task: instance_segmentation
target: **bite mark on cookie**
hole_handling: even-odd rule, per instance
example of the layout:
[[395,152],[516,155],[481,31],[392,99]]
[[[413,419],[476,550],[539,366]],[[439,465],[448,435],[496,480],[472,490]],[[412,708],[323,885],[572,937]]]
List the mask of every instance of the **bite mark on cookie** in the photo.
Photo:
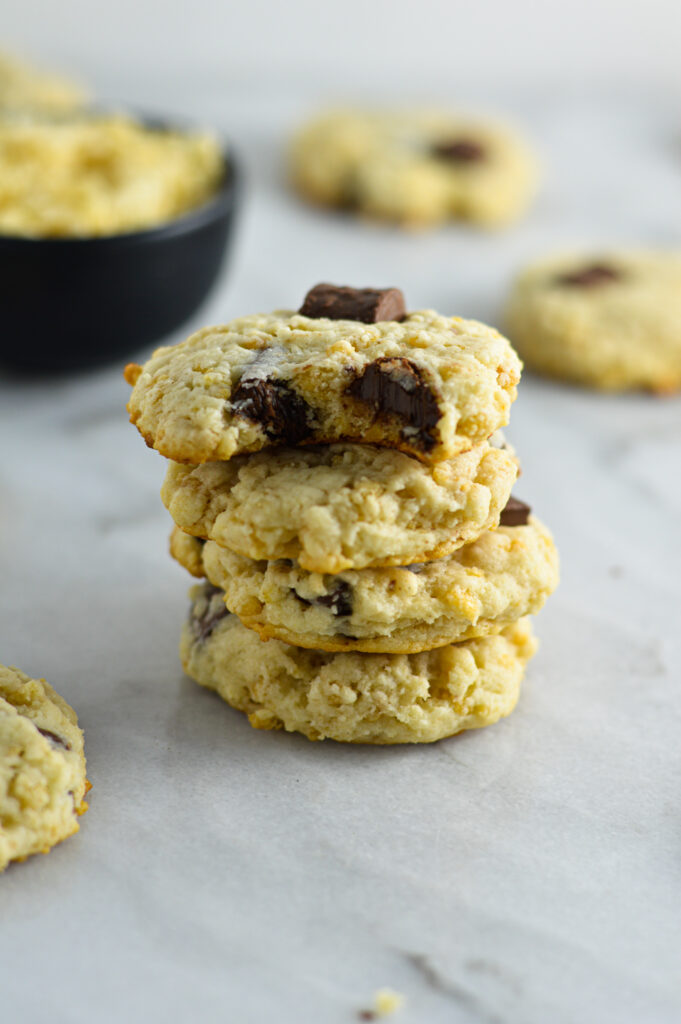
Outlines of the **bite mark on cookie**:
[[406,423],[403,435],[408,442],[415,439],[426,452],[435,446],[434,430],[440,418],[440,411],[437,399],[419,367],[408,359],[401,357],[382,357],[366,365],[355,377],[346,390],[349,395],[368,406],[377,414],[394,414]]

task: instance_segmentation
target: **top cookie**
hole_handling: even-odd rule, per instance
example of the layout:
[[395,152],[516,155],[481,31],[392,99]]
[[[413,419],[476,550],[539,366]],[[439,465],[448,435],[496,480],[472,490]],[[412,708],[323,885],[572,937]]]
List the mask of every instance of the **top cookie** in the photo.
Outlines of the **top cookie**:
[[134,387],[128,406],[131,419],[149,445],[175,461],[198,464],[278,445],[314,444],[348,440],[398,448],[426,462],[437,462],[469,449],[508,422],[510,404],[515,398],[522,365],[508,342],[495,330],[477,322],[442,316],[428,310],[403,315],[397,290],[341,289],[326,285],[312,289],[299,313],[287,311],[241,317],[224,326],[203,328],[180,345],[158,349],[143,368],[132,364],[126,368],[126,378]]
[[0,666],[0,871],[11,861],[24,858],[33,853],[46,852],[50,847],[78,830],[78,816],[88,808],[84,800],[87,786],[82,732],[78,727],[75,712],[44,680],[35,680],[16,669]]
[[527,268],[516,282],[506,312],[509,333],[528,365],[541,372],[605,390],[642,388],[665,393],[681,388],[681,254],[668,252],[615,252],[552,257]]
[[332,206],[354,209],[370,216],[395,221],[406,226],[429,226],[455,217],[494,227],[511,221],[523,212],[535,187],[536,163],[524,143],[513,134],[489,123],[469,120],[443,112],[425,110],[369,112],[339,110],[326,113],[306,126],[294,141],[291,152],[291,172],[294,185],[310,200]]

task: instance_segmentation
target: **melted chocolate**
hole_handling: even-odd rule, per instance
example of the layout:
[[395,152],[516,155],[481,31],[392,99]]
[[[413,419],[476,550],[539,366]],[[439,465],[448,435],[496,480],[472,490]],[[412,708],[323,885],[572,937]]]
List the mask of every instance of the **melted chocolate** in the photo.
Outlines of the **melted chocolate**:
[[469,163],[482,161],[486,156],[486,150],[478,141],[468,138],[458,138],[438,143],[432,147],[431,152],[435,157],[456,163]]
[[530,506],[519,500],[511,496],[501,514],[500,521],[501,526],[516,526],[527,525],[531,511]]
[[589,288],[621,279],[621,272],[614,268],[605,264],[594,264],[573,272],[561,275],[556,278],[556,283],[567,286]]
[[67,750],[71,750],[71,744],[62,737],[49,730],[36,726],[38,732],[54,745],[59,746]]
[[204,641],[211,635],[217,624],[229,614],[228,610],[222,598],[219,602],[215,600],[216,596],[224,597],[223,591],[216,587],[206,584],[202,596],[204,600],[204,607],[200,614],[196,614],[196,605],[192,607],[190,614],[190,623],[197,640]]
[[358,289],[333,285],[324,283],[316,286],[308,292],[298,313],[311,318],[326,318],[338,320],[352,320],[368,323],[403,320],[406,314],[403,292],[396,288],[380,289]]
[[234,413],[262,426],[263,431],[271,441],[294,445],[310,436],[313,431],[311,424],[312,413],[308,404],[287,382],[274,378],[253,376],[243,377],[233,394],[231,403]]
[[357,375],[346,390],[351,396],[367,405],[378,414],[384,413],[396,415],[415,431],[418,441],[424,450],[430,450],[436,442],[433,432],[440,418],[440,411],[436,397],[425,379],[422,370],[408,359],[401,357],[382,357],[368,364]]

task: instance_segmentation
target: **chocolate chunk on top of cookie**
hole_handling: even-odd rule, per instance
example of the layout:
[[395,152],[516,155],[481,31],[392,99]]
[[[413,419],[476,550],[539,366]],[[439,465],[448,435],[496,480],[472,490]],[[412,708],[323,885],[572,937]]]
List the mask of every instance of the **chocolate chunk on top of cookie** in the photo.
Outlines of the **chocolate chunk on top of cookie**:
[[367,323],[373,323],[390,320],[401,321],[406,315],[405,300],[402,292],[398,288],[376,289],[365,288],[360,289],[323,283],[311,289],[307,294],[299,311],[301,315],[313,318],[327,318],[337,320],[354,320]]

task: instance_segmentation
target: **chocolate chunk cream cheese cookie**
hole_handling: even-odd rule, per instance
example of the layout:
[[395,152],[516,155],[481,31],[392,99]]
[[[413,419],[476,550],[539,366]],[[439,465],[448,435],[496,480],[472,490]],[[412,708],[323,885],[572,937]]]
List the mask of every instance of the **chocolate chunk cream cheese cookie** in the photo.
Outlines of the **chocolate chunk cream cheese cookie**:
[[[498,527],[446,558],[402,567],[352,570],[333,575],[305,572],[294,561],[253,561],[209,541],[202,548],[203,573],[211,583],[224,591],[228,609],[264,638],[274,637],[303,648],[343,651],[410,653],[497,633],[521,617],[538,611],[558,583],[558,558],[550,533],[535,517],[520,525]],[[185,566],[195,575],[192,558],[188,557]]]
[[32,679],[17,669],[0,666],[0,872],[12,861],[24,859],[34,853],[45,853],[57,843],[79,830],[79,818],[87,809],[85,797],[90,784],[86,781],[83,735],[78,726],[75,712],[45,681]]
[[251,725],[260,729],[282,729],[301,733],[313,740],[332,739],[343,742],[382,744],[432,742],[462,731],[486,726],[511,713],[517,701],[524,670],[536,647],[528,619],[522,619],[495,636],[450,645],[416,654],[390,654],[332,653],[302,649],[274,639],[264,643],[227,610],[222,593],[209,585],[194,588],[190,616],[181,636],[180,654],[185,671],[202,686],[215,690],[228,703],[247,714]]
[[681,389],[681,252],[611,252],[554,257],[529,267],[516,279],[505,317],[511,337],[530,367],[545,374],[605,390],[645,389],[664,394]]
[[170,463],[160,495],[176,524],[187,533],[209,540],[253,559],[294,559],[308,572],[335,573],[345,569],[408,564],[445,556],[497,524],[519,470],[512,450],[484,442],[454,458],[430,466],[398,451],[366,445],[342,444],[304,448],[281,448],[197,466]]
[[134,387],[128,406],[131,419],[149,445],[175,461],[197,464],[282,445],[295,446],[348,440],[400,449],[427,463],[448,459],[484,441],[507,422],[522,365],[507,340],[491,327],[430,311],[406,312],[402,295],[397,289],[354,289],[321,284],[309,292],[299,312],[285,311],[241,317],[222,327],[207,327],[177,346],[158,349],[143,367],[132,364],[126,368],[126,379]]
[[516,134],[493,124],[432,110],[361,111],[343,110],[327,112],[304,127],[293,142],[290,159],[292,181],[300,193],[310,201],[397,223],[407,227],[428,227],[450,219],[461,219],[487,226],[501,226],[515,219],[524,211],[534,190],[537,176],[536,162],[523,141]]

